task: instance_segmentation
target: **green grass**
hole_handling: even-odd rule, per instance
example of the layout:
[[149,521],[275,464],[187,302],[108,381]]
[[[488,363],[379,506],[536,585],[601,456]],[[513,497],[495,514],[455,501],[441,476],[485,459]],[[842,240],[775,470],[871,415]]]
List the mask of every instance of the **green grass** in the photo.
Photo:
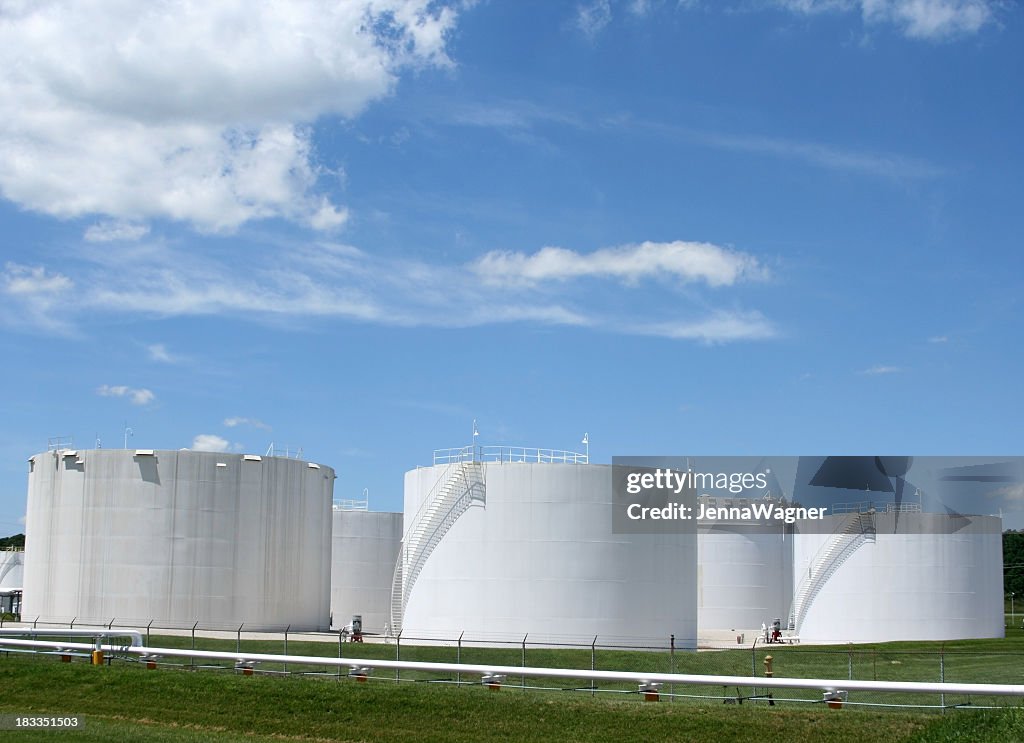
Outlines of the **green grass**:
[[[592,741],[713,739],[717,741],[789,741],[803,739],[819,741],[899,741],[926,730],[936,717],[919,713],[857,712],[808,709],[754,708],[748,705],[693,705],[641,702],[637,697],[605,699],[556,694],[492,693],[480,687],[455,688],[424,684],[365,683],[292,677],[254,676],[169,670],[147,671],[137,665],[91,666],[84,663],[62,664],[53,659],[12,655],[0,660],[0,712],[86,715],[85,731],[66,734],[81,740],[235,741],[244,735],[250,740],[291,739],[302,740],[391,741]],[[53,734],[41,731],[19,735],[26,740]]]
[[[983,682],[1024,684],[1024,631],[1010,630],[1006,639],[961,641],[944,643],[912,642],[822,647],[780,645],[706,652],[596,649],[592,658],[590,649],[526,647],[525,659],[527,666],[589,669],[612,670],[745,676],[763,676],[765,656],[772,655],[775,677],[909,681]],[[522,666],[522,647],[497,648],[466,644],[460,651],[454,646],[343,644],[303,640],[300,635],[291,637],[287,647],[289,654],[367,659],[414,660]],[[857,701],[898,704],[1008,704],[1006,698],[979,698],[861,693]],[[681,695],[731,697],[751,694],[750,688],[678,686],[673,690]],[[583,673],[578,679],[556,680],[515,676],[509,678],[509,683],[566,688],[585,688],[591,683]],[[241,640],[241,649],[261,653],[284,653],[284,641]],[[196,638],[196,649],[234,651],[239,644],[233,639]],[[189,648],[191,637],[154,635],[149,642],[154,646]],[[402,671],[402,680],[456,680],[453,674]],[[786,690],[775,695],[793,699],[820,700],[821,692]],[[635,684],[605,683],[603,689],[635,692]],[[283,671],[281,664],[260,664],[260,671]],[[325,666],[300,670],[336,673],[336,669]],[[377,675],[392,677],[395,672],[380,670]]]
[[[864,707],[829,710],[819,705],[780,701],[784,698],[818,700],[820,692],[777,692],[774,708],[761,703],[723,704],[720,699],[643,703],[632,684],[605,685],[631,694],[527,692],[514,688],[520,677],[511,677],[498,694],[478,686],[394,682],[394,672],[381,670],[367,684],[330,676],[237,675],[231,670],[190,672],[187,668],[163,666],[152,672],[135,662],[115,661],[112,666],[94,667],[83,661],[63,665],[55,657],[0,653],[0,713],[86,714],[86,730],[66,734],[78,740],[172,741],[311,740],[482,741],[486,740],[561,741],[679,740],[749,741],[832,741],[934,743],[941,741],[1024,740],[1024,713],[1019,708],[996,711],[952,710],[941,716],[934,711]],[[780,647],[675,654],[622,650],[596,650],[596,668],[750,675],[752,661],[760,673],[764,655],[774,655],[776,675],[848,677],[851,658],[855,678],[938,680],[938,643],[892,643],[878,646]],[[1017,631],[1006,639],[945,643],[946,679],[965,681],[1020,681],[1024,670],[1024,633]],[[529,665],[590,668],[591,650],[527,648],[526,660]],[[522,648],[464,647],[460,655],[464,662],[520,665]],[[401,659],[455,661],[457,648],[402,645]],[[396,657],[395,645],[347,644],[340,649],[345,656],[371,659]],[[288,653],[338,657],[339,645],[291,638]],[[853,701],[938,703],[929,697],[857,694]],[[283,653],[283,641],[242,641],[242,648],[253,652]],[[675,687],[679,693],[745,695],[751,691],[711,687]],[[152,636],[152,646],[191,647],[191,637]],[[197,639],[197,649],[235,650],[236,640]],[[52,732],[0,733],[4,740],[50,739]],[[452,678],[447,674],[402,673],[402,680]],[[946,698],[947,703],[997,701]],[[526,683],[573,685],[529,678]],[[279,667],[265,663],[259,670],[275,671]],[[1000,700],[1003,705],[1019,704],[1021,700]]]

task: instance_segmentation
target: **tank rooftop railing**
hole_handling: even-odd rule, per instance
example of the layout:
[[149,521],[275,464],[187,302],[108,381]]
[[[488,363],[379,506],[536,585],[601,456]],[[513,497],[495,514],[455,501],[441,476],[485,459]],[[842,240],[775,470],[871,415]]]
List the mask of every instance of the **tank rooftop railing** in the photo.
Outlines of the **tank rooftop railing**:
[[74,448],[73,447],[73,437],[69,436],[58,436],[54,437],[49,437],[47,449],[49,451],[60,451]]
[[904,502],[899,504],[891,502],[858,501],[856,502],[847,502],[835,503],[830,506],[831,513],[835,514],[852,513],[866,513],[873,509],[876,513],[919,513],[923,511],[920,503],[910,503]]
[[265,456],[270,457],[274,457],[294,459],[302,459],[303,451],[302,447],[295,447],[287,445],[283,446],[275,446],[275,442],[271,442],[268,447]]
[[501,446],[481,446],[477,445],[433,450],[433,465],[443,465],[458,462],[506,463],[556,463],[589,464],[588,454],[563,450],[527,447]]

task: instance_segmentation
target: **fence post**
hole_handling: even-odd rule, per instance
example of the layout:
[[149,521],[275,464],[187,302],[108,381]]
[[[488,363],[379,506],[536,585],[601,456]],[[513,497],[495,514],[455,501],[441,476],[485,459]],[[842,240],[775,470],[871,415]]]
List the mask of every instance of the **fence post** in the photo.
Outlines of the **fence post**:
[[853,680],[853,649],[851,643],[848,649],[848,676],[849,680]]
[[[284,653],[287,657],[288,653],[288,636],[290,629],[290,623],[286,628],[284,634]],[[287,663],[285,660],[283,663],[283,669],[286,674],[287,672]]]
[[[198,624],[198,619],[194,624],[192,630],[191,635],[192,641],[191,648],[194,652],[195,648],[195,636],[196,628]],[[195,667],[194,657],[193,655],[190,659],[190,664],[193,671]]]
[[[939,656],[940,664],[940,683],[944,683],[944,642],[940,647],[940,652]],[[945,708],[944,691],[940,695],[940,704],[943,715],[945,712]]]
[[77,616],[72,619],[70,624],[69,629],[74,629],[74,625],[76,620],[77,620]]
[[525,689],[525,678],[526,656],[526,644],[528,633],[524,637],[522,644],[522,664],[523,672],[521,676],[521,688]]
[[[343,654],[342,651],[343,637],[342,632],[339,628],[338,635],[338,656],[339,660],[341,659]],[[341,667],[339,663],[337,675],[341,679]]]
[[151,619],[149,623],[147,624],[146,633],[146,643],[148,647],[150,644],[150,632],[151,626],[154,620]]
[[[396,661],[400,661],[400,653],[401,635],[404,630],[400,630],[396,638]],[[400,668],[396,668],[395,672],[395,676],[396,684],[400,682]]]
[[[670,634],[670,673],[675,674],[676,670],[675,661],[675,638],[674,634]],[[674,681],[670,686],[670,702],[674,702],[675,698],[674,689]]]
[[[461,657],[462,641],[464,633],[464,629],[460,634],[457,645],[457,664],[461,665]],[[457,672],[457,686],[461,685],[461,668]]]
[[[596,670],[596,643],[598,638],[595,634],[591,647],[591,669],[592,671]],[[592,678],[590,679],[592,696],[596,696],[596,679]]]

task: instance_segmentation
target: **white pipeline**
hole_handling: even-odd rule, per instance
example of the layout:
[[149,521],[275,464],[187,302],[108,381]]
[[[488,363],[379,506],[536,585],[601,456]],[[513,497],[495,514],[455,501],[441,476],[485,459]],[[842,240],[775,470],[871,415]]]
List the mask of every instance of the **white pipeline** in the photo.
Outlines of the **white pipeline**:
[[[910,682],[833,679],[772,678],[664,673],[633,672],[493,665],[489,664],[462,664],[288,655],[109,645],[100,648],[105,651],[143,656],[149,658],[162,657],[230,661],[237,663],[282,663],[324,666],[472,674],[495,676],[521,676],[588,680],[612,682],[652,683],[736,687],[811,689],[827,692],[839,690],[858,691],[1024,697],[1024,684]],[[93,645],[0,638],[0,647],[93,650]]]
[[137,647],[143,646],[141,630],[84,629],[59,629],[49,628],[43,629],[21,628],[2,628],[0,632],[0,638],[13,637],[81,637],[104,638],[108,640],[125,637],[131,638],[131,645]]

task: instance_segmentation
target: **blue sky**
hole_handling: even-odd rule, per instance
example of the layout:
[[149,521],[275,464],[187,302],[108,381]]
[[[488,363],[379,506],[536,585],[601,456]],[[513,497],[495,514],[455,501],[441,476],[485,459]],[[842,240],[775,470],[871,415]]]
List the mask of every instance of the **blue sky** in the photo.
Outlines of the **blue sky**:
[[533,2],[386,0],[198,8],[165,1],[136,9],[98,0],[68,8],[44,1],[0,8],[0,383],[0,535],[22,529],[27,458],[55,435],[71,435],[79,448],[122,446],[127,424],[132,447],[221,449],[262,453],[272,441],[337,468],[336,498],[356,497],[367,487],[373,509],[400,510],[403,471],[430,462],[432,449],[467,444],[477,418],[481,443],[580,449],[587,431],[594,462],[625,454],[1020,454],[1022,297],[1024,13],[1016,3],[980,0],[790,0]]

